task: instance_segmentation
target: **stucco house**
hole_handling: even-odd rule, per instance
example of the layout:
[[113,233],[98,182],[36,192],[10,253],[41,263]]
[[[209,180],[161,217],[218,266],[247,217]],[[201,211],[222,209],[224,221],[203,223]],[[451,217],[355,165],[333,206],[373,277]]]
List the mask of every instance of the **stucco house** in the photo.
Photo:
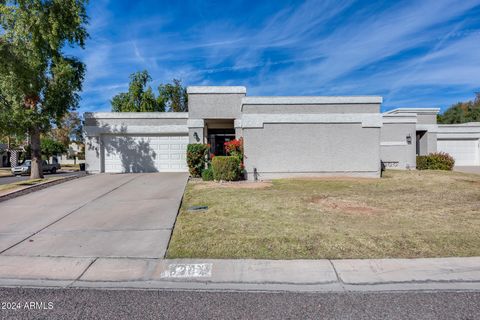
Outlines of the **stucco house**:
[[0,167],[5,167],[9,166],[9,156],[7,150],[7,145],[0,143]]
[[85,160],[81,159],[81,157],[79,156],[82,151],[82,145],[76,142],[72,142],[68,145],[67,152],[63,154],[60,154],[50,157],[50,162],[54,163],[58,163],[61,165],[73,165],[78,164],[85,163]]
[[381,159],[385,162],[386,166],[400,169],[411,168],[415,168],[415,155],[426,155],[433,152],[445,152],[450,154],[455,160],[455,166],[480,166],[480,122],[475,122],[460,124],[449,124],[447,125],[437,124],[437,120],[438,108],[399,108],[387,112],[383,114],[383,120],[381,144]]
[[[451,148],[449,143],[442,143],[437,146],[437,139],[444,141],[454,141],[459,138],[436,124],[437,109],[397,109],[381,114],[380,109],[382,98],[377,96],[336,96],[258,97],[246,96],[246,87],[216,86],[195,86],[187,88],[189,112],[185,113],[85,113],[86,151],[86,170],[91,173],[106,172],[158,172],[187,171],[186,158],[186,147],[188,143],[210,143],[212,152],[218,155],[223,154],[223,143],[232,139],[243,137],[244,142],[245,166],[248,179],[267,179],[285,177],[336,175],[379,177],[382,159],[388,166],[401,169],[415,168],[415,155]],[[463,130],[473,133],[460,139],[478,137],[477,127],[473,125]]]

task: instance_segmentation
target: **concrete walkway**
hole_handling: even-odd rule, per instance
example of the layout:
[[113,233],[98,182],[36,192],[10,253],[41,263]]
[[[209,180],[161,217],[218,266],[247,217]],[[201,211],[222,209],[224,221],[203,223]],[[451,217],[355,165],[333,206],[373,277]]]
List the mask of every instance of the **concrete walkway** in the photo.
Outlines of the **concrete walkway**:
[[165,254],[188,176],[186,173],[153,173],[149,174],[103,174],[84,177],[0,203],[0,259],[9,259],[2,256],[23,256],[25,261],[29,261],[27,257],[47,257],[46,262],[48,257],[75,257],[104,258],[111,257],[134,258],[163,258]]
[[91,288],[139,288],[213,290],[263,290],[286,291],[354,291],[429,290],[439,289],[462,290],[480,290],[480,257],[457,258],[409,259],[341,260],[226,260],[192,259],[169,260],[157,259],[106,258],[27,257],[23,256],[0,256],[0,286],[33,286]]

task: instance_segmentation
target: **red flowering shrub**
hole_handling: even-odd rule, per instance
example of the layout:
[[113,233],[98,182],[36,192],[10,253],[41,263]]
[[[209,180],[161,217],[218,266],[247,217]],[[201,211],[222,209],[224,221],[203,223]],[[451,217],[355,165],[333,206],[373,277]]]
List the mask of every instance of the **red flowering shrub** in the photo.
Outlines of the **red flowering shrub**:
[[239,158],[239,159],[243,164],[243,138],[239,138],[241,139],[235,139],[224,143],[224,147],[226,152],[229,156],[233,156]]

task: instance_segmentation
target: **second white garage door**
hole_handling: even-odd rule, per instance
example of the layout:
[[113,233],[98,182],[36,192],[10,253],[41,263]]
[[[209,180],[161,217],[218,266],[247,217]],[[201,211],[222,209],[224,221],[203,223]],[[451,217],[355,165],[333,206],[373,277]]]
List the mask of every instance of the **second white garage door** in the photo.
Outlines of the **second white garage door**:
[[455,166],[465,166],[480,165],[479,159],[480,155],[479,144],[479,140],[438,140],[437,145],[437,151],[449,153],[455,160]]
[[186,150],[188,142],[188,136],[144,136],[122,135],[105,135],[103,138],[104,162],[104,171],[112,173],[131,172],[185,172],[189,170],[186,163]]

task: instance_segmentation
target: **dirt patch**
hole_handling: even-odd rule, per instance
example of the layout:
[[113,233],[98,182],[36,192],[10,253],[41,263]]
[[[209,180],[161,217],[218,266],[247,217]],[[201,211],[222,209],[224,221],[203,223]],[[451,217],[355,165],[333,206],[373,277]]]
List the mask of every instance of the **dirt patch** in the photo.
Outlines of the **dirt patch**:
[[322,206],[322,207],[327,208],[346,213],[357,214],[375,214],[383,211],[379,208],[369,206],[365,203],[356,201],[331,198],[326,196],[315,196],[310,199],[311,203]]
[[210,181],[206,182],[202,181],[203,182],[195,182],[194,184],[196,189],[198,189],[221,188],[244,189],[264,189],[272,186],[272,183],[268,181],[263,181],[251,182],[247,181],[227,182],[218,182]]

